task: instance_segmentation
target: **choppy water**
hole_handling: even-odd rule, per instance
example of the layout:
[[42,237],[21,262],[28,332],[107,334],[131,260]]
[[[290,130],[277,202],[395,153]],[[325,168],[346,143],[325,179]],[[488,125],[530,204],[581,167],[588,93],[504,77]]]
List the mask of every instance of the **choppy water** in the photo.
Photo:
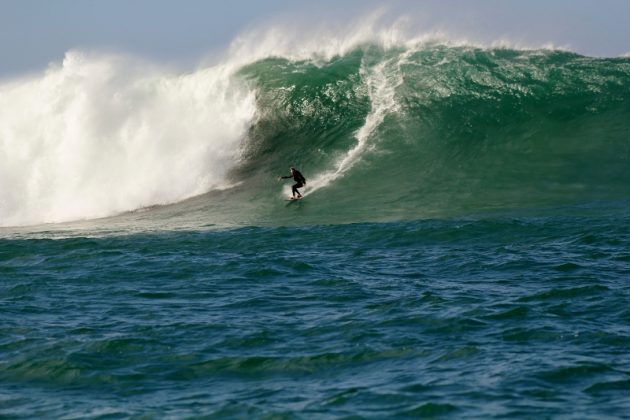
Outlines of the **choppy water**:
[[404,417],[452,415],[458,417],[624,417],[630,410],[630,318],[628,277],[630,273],[630,215],[624,210],[592,215],[582,209],[580,215],[271,228],[251,227],[214,231],[164,232],[94,238],[38,239],[5,239],[0,241],[1,309],[0,373],[2,414],[10,416],[121,416],[312,417],[362,416],[369,417]]
[[[139,72],[123,60],[84,57],[74,52],[40,79],[0,85],[0,102],[21,104],[0,116],[0,188],[0,415],[8,417],[101,417],[334,418],[338,417],[571,418],[626,418],[630,412],[630,230],[628,157],[630,152],[630,59],[596,59],[560,51],[526,51],[411,43],[390,47],[368,42],[329,56],[285,57],[281,54],[181,75]],[[275,180],[294,164],[308,177],[305,200],[287,204],[288,185]]]

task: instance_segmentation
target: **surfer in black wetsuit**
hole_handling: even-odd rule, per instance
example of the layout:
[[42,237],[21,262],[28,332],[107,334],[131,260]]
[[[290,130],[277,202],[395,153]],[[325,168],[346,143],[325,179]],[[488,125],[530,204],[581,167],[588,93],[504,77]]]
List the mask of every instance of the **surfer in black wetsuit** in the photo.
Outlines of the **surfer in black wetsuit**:
[[306,185],[306,180],[302,174],[298,170],[293,167],[290,167],[291,176],[282,176],[278,177],[278,180],[283,179],[288,179],[293,178],[296,183],[292,188],[293,199],[295,199],[297,194],[298,198],[303,198],[298,189]]

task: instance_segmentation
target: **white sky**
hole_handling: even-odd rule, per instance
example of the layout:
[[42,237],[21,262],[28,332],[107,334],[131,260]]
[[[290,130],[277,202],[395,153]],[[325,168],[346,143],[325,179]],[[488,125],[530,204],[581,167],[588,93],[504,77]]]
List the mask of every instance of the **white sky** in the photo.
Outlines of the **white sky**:
[[500,39],[533,46],[549,43],[569,48],[582,54],[598,56],[619,56],[630,51],[630,0],[397,0],[387,1],[363,0],[110,0],[0,0],[0,78],[43,69],[51,62],[61,60],[65,52],[71,49],[122,51],[162,62],[192,64],[215,51],[225,48],[234,37],[248,28],[271,25],[275,22],[300,22],[308,26],[316,26],[322,22],[342,24],[350,19],[355,19],[385,5],[389,17],[408,16],[419,32],[441,29],[460,37],[487,42]]

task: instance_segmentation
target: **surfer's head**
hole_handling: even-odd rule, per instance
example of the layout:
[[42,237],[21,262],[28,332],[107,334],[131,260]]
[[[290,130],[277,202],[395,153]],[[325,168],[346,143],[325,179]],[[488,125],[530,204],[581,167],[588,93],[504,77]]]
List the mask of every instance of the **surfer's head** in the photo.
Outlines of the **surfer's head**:
[[293,173],[296,169],[294,167],[290,167],[290,172],[292,172]]

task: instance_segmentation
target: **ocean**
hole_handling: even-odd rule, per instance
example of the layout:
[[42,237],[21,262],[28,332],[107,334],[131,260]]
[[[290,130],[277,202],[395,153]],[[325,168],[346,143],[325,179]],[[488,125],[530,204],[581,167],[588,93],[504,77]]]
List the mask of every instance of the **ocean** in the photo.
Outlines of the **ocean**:
[[[412,40],[390,43],[373,40],[295,51],[281,48],[255,53],[240,51],[224,61],[187,72],[164,69],[128,57],[72,51],[40,75],[0,83],[0,338],[0,416],[4,418],[589,418],[628,418],[630,407],[630,58],[593,58],[558,49],[522,49]],[[307,178],[303,201],[289,202],[291,180],[277,181],[295,165]]]

